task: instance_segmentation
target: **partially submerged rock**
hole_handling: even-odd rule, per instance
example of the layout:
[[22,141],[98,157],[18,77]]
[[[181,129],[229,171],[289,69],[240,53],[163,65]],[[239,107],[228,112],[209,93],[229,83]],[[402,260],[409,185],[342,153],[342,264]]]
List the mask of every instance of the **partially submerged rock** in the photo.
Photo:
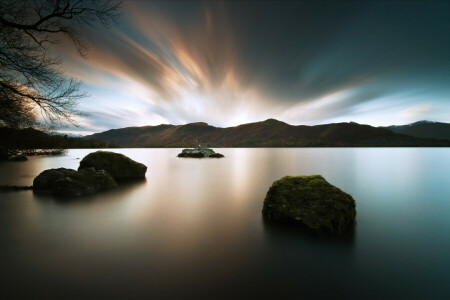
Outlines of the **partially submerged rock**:
[[266,196],[262,212],[264,217],[268,220],[278,222],[295,223],[303,225],[308,229],[318,233],[342,234],[352,228],[354,224],[356,215],[355,202],[351,195],[330,184],[320,175],[315,175],[311,176],[286,176],[273,183]]
[[194,148],[192,149],[184,149],[179,155],[178,153],[178,157],[182,157],[201,158],[221,158],[225,156],[219,153],[215,153],[212,149],[208,148]]
[[33,182],[33,189],[38,192],[50,192],[58,196],[67,197],[81,196],[112,188],[117,186],[116,180],[130,179],[135,178],[144,178],[147,167],[140,163],[134,161],[124,155],[116,153],[104,151],[99,151],[88,154],[81,162],[78,171],[71,169],[62,168],[45,170],[36,177]]
[[80,162],[79,170],[86,168],[92,167],[98,170],[106,170],[114,179],[119,180],[135,179],[140,178],[145,178],[145,175],[147,168],[144,164],[137,162],[122,154],[106,151],[98,151],[89,154],[83,158]]
[[85,168],[79,171],[63,168],[59,168],[57,169],[50,169],[42,172],[33,180],[33,189],[38,192],[50,192],[56,195],[64,197],[69,197],[80,196],[97,192],[115,187],[117,184],[108,172],[104,170],[96,170],[93,168]]
[[56,180],[71,176],[72,175],[77,172],[76,170],[63,168],[59,168],[57,169],[49,169],[42,172],[36,177],[34,178],[33,183],[33,189],[37,191],[49,191],[53,189],[53,186]]

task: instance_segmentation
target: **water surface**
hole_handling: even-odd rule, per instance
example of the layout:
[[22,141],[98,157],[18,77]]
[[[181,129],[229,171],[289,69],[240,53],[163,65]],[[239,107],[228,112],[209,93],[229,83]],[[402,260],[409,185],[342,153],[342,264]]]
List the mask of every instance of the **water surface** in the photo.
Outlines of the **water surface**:
[[[175,157],[181,149],[113,149],[149,166],[145,181],[134,183],[103,193],[68,201],[27,191],[0,194],[0,268],[2,275],[0,296],[4,299],[95,298],[155,299],[164,298],[276,298],[381,298],[445,298],[449,296],[450,274],[450,148],[271,148],[267,149],[219,149],[226,157],[222,159],[192,159]],[[357,225],[352,236],[345,239],[316,238],[282,227],[275,227],[264,223],[261,214],[263,199],[272,182],[286,175],[306,175],[321,174],[331,183],[351,194],[357,202]],[[33,157],[27,162],[0,162],[0,184],[31,185],[33,178],[45,169],[58,167],[77,168],[80,159],[93,150],[70,150],[66,157]]]

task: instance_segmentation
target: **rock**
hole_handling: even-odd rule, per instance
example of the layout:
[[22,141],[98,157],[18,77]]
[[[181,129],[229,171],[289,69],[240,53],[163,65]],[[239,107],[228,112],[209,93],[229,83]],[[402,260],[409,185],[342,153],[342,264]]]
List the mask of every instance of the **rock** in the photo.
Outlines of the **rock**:
[[219,153],[215,153],[212,149],[206,148],[195,148],[193,149],[184,149],[179,155],[178,153],[178,157],[182,157],[201,158],[221,158],[225,156]]
[[68,197],[80,196],[97,192],[103,190],[112,188],[117,186],[115,178],[119,179],[140,178],[145,178],[146,166],[132,160],[124,155],[111,152],[101,151],[88,154],[81,162],[78,171],[71,169],[62,168],[45,170],[36,177],[33,182],[33,189],[36,191],[47,191],[59,196]]
[[109,173],[104,170],[96,170],[93,168],[86,168],[79,171],[71,169],[60,168],[58,169],[50,169],[42,172],[33,180],[33,189],[36,191],[47,191],[59,196],[66,197],[83,196],[81,195],[91,194],[103,190],[109,189],[118,185]]
[[344,233],[353,227],[356,215],[355,202],[352,196],[342,191],[338,188],[330,184],[320,175],[315,175],[311,176],[286,176],[273,183],[266,196],[262,212],[264,217],[268,220],[277,222],[288,223],[295,223],[303,225],[308,229],[316,233],[323,233],[340,234]]
[[33,183],[33,189],[38,191],[40,190],[44,191],[48,190],[52,190],[54,182],[59,179],[66,178],[64,177],[69,177],[74,174],[77,170],[63,168],[60,168],[56,169],[49,169],[42,172],[36,177],[34,178]]
[[22,155],[16,155],[11,157],[7,160],[12,161],[26,161],[29,159],[26,156]]
[[85,168],[93,167],[97,170],[105,170],[116,180],[123,180],[130,179],[145,178],[145,175],[147,168],[144,164],[137,162],[122,154],[112,152],[104,151],[99,151],[88,154],[80,161],[80,165],[78,169],[80,171]]

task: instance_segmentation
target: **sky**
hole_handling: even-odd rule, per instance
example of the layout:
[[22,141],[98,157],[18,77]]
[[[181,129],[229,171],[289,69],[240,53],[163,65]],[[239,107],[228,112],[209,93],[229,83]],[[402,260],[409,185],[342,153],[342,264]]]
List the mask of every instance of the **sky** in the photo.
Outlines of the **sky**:
[[99,27],[83,29],[82,36],[91,48],[86,58],[81,58],[71,46],[60,49],[66,75],[82,79],[89,96],[81,101],[79,108],[90,115],[79,119],[80,128],[66,127],[67,132],[87,134],[121,127],[202,122],[219,127],[226,127],[273,118],[295,125],[310,125],[350,121],[377,126],[409,123],[421,120],[450,122],[450,2],[436,1],[358,1],[306,1],[300,2],[260,1],[208,1],[204,2],[184,1],[124,1],[119,22],[108,29]]

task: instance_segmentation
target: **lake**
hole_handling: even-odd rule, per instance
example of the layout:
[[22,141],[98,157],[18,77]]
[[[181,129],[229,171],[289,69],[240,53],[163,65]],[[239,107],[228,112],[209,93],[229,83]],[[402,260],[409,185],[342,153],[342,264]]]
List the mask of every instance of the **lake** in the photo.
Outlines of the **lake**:
[[[450,297],[450,148],[272,148],[238,149],[215,149],[227,157],[220,159],[202,159],[176,158],[181,149],[112,149],[148,166],[146,180],[128,184],[103,193],[71,200],[64,200],[27,191],[0,193],[0,269],[2,274],[0,299],[51,299],[109,299],[113,298],[134,299],[188,298],[234,299],[238,298],[275,299],[292,298],[416,298],[441,299]],[[353,234],[345,238],[316,237],[285,227],[266,224],[261,215],[263,200],[272,182],[286,175],[306,175],[321,174],[331,183],[353,196],[357,204],[357,223]],[[59,157],[32,157],[26,162],[0,162],[0,184],[31,185],[33,178],[45,169],[63,167],[76,169],[81,158],[94,150],[69,150],[68,155]]]

